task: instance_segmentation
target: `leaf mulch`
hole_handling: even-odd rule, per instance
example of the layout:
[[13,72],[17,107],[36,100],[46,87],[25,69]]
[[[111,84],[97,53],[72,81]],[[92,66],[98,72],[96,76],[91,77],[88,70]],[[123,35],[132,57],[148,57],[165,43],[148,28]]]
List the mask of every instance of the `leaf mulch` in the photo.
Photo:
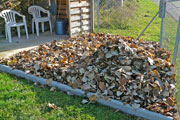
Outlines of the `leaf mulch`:
[[121,101],[125,104],[130,104],[132,107],[137,108],[141,107],[164,115],[173,117],[174,119],[178,119],[178,115],[175,96],[176,92],[176,67],[171,63],[170,58],[171,55],[169,51],[160,48],[158,44],[160,43],[134,39],[133,37],[124,37],[117,35],[104,34],[98,33],[97,34],[91,33],[87,35],[83,35],[59,42],[55,41],[41,45],[35,49],[21,52],[7,59],[1,59],[0,63],[10,66],[14,69],[22,70],[29,74],[49,79],[49,82],[53,80],[72,86],[72,88],[79,88],[87,92],[95,92],[96,95],[90,97],[90,102],[95,102],[97,98],[109,99],[110,98]]

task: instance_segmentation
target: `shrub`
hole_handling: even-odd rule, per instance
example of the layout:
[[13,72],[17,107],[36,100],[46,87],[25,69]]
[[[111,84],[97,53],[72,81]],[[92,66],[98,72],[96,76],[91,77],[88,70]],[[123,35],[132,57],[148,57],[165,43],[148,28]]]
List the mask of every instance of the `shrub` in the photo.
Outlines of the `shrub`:
[[118,0],[113,0],[110,4],[108,9],[105,9],[105,5],[104,3],[100,3],[100,27],[103,28],[120,29],[129,29],[131,26],[130,21],[135,19],[134,13],[135,11],[138,6],[137,2],[133,0],[129,0],[124,2],[124,6],[123,7],[119,7],[119,2],[116,1]]

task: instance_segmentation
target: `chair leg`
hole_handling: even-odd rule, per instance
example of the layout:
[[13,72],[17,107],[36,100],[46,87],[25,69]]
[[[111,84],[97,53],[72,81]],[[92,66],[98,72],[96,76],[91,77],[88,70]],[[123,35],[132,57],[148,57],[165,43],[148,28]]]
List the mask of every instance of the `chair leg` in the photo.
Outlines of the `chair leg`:
[[50,20],[49,21],[50,31],[52,34],[52,25]]
[[8,40],[8,38],[7,29],[5,25],[5,32],[6,40]]
[[9,43],[12,43],[11,32],[11,28],[9,27],[7,27],[7,31],[9,40]]
[[43,33],[44,31],[44,22],[41,23],[42,31]]
[[18,26],[17,28],[18,38],[21,38],[20,31],[20,27]]
[[25,24],[25,28],[26,34],[27,39],[29,39],[28,31],[27,26],[27,24]]
[[32,19],[32,32],[34,35],[34,21]]
[[36,33],[38,37],[39,35],[39,23],[37,22],[35,22],[36,28]]

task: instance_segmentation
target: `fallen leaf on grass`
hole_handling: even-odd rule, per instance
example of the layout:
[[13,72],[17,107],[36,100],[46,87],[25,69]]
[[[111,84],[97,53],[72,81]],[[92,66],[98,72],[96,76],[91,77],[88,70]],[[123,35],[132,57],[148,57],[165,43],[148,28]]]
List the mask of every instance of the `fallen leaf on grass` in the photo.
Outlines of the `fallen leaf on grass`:
[[87,104],[89,101],[85,99],[84,99],[80,102],[83,104]]
[[120,111],[119,109],[116,109],[115,112],[116,113]]
[[34,84],[35,86],[40,85],[40,82],[34,82]]
[[56,91],[56,88],[55,87],[51,87],[50,90],[52,92]]
[[94,93],[94,95],[91,95],[89,98],[90,103],[95,103],[97,99],[97,97]]
[[60,108],[58,107],[54,104],[52,103],[53,104],[49,103],[48,104],[47,106],[49,107],[47,108],[54,109],[58,110]]

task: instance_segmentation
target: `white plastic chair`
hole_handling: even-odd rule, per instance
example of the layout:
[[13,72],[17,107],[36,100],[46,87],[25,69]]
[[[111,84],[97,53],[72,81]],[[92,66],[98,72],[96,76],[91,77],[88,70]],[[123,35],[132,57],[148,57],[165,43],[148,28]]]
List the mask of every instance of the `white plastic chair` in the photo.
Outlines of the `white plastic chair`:
[[[20,32],[20,26],[25,26],[25,28],[27,39],[29,39],[27,26],[25,16],[20,14],[20,13],[17,12],[13,10],[4,10],[0,13],[0,17],[4,18],[5,22],[5,29],[6,39],[10,40],[9,41],[10,44],[12,42],[11,31],[11,27],[17,27],[18,37],[19,38],[21,37]],[[15,16],[17,15],[23,18],[23,22],[21,23],[17,23],[16,20]]]
[[[32,31],[34,35],[34,22],[36,27],[36,33],[38,37],[39,35],[39,21],[41,23],[42,31],[43,33],[44,31],[44,22],[49,22],[50,30],[52,34],[52,28],[50,16],[50,12],[47,10],[46,10],[43,8],[39,6],[33,5],[34,6],[30,6],[28,9],[29,15],[30,13],[33,17],[32,22]],[[47,17],[43,17],[41,16],[41,12],[48,14],[47,15]]]

